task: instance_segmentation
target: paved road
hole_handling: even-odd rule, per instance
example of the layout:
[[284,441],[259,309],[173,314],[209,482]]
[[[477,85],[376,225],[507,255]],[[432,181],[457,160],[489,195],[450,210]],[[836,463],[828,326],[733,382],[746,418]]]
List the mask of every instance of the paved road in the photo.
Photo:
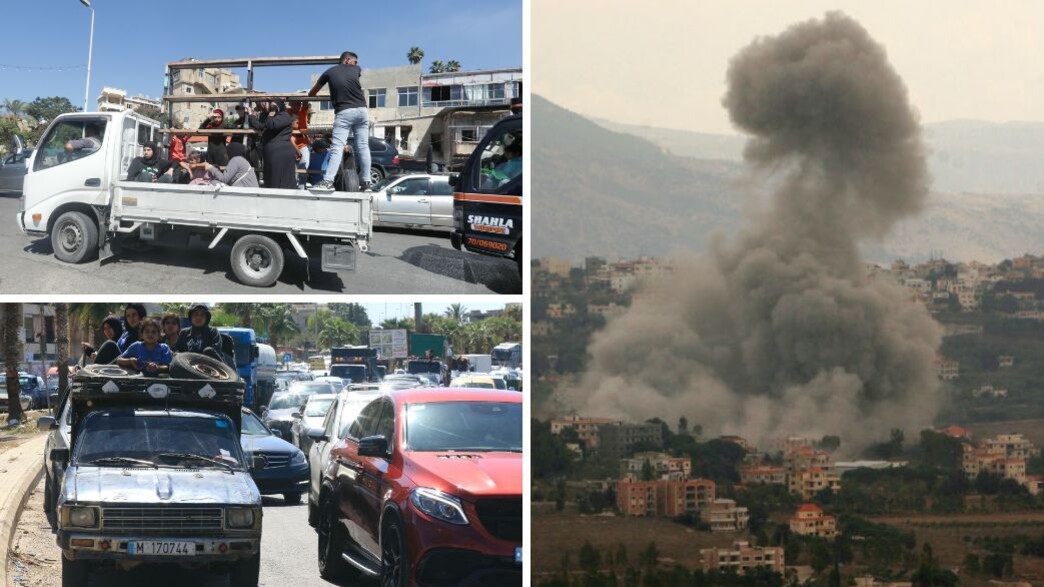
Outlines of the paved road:
[[[316,533],[307,523],[307,505],[284,506],[280,498],[264,498],[264,527],[262,540],[261,587],[296,587],[332,585],[319,577],[316,559]],[[12,564],[8,572],[15,584],[30,587],[57,587],[61,585],[60,570],[61,553],[56,545],[45,517],[40,508],[42,501],[42,489],[40,485],[34,491],[20,520],[13,547]],[[171,585],[201,587],[228,587],[228,577],[173,567],[141,567],[128,572],[115,571],[93,574],[90,583],[91,587],[130,587]],[[377,587],[377,582],[357,580],[351,587]]]
[[144,252],[124,252],[100,265],[97,261],[79,265],[66,264],[54,258],[49,239],[30,240],[18,230],[15,219],[18,209],[18,197],[0,194],[0,294],[184,294],[200,296],[323,293],[390,294],[521,294],[521,283],[514,261],[455,251],[446,232],[410,232],[391,229],[377,229],[367,253],[358,255],[356,271],[320,275],[309,283],[306,263],[298,258],[287,258],[287,265],[278,283],[268,288],[252,288],[238,283],[231,272],[228,259],[231,245],[220,245],[213,251],[208,251],[205,243],[193,241],[187,249],[157,248]]

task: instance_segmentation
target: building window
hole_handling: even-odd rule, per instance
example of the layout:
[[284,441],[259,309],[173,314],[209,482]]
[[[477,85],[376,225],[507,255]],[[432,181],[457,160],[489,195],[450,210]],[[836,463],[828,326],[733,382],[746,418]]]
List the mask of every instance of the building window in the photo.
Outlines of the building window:
[[434,153],[442,153],[443,149],[442,140],[442,133],[433,133],[431,136],[431,146]]
[[183,87],[183,91],[188,94],[189,94],[193,93],[193,89],[191,85],[186,85]]
[[522,81],[514,81],[510,82],[511,92],[510,98],[522,97]]
[[498,100],[503,101],[505,98],[505,91],[504,84],[500,83],[492,83],[487,85],[487,95],[489,100]]
[[434,86],[429,88],[425,88],[425,101],[435,103],[457,101],[462,100],[463,92],[463,87],[460,85],[452,85],[450,86]]
[[461,129],[460,136],[460,142],[478,142],[478,136],[477,132],[475,128],[467,128]]
[[322,100],[324,101],[320,101],[320,105],[319,108],[321,111],[332,110],[333,106],[330,100]]
[[409,87],[397,87],[398,97],[398,107],[404,107],[417,106],[418,100],[418,89],[414,86]]
[[378,88],[376,89],[372,89],[368,91],[369,105],[370,108],[378,108],[385,107],[386,101],[386,88]]

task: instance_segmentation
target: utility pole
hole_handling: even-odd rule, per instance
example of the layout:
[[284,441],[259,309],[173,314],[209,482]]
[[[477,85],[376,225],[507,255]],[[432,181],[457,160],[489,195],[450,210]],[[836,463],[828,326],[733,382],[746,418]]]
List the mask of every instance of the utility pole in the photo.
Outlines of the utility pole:
[[94,22],[95,11],[91,4],[91,0],[80,0],[80,3],[89,9],[91,14],[89,49],[87,69],[87,74],[84,105],[83,111],[88,111],[90,82],[93,50],[93,44]]
[[422,303],[415,303],[414,305],[415,331],[419,333],[423,332],[422,327],[423,322]]

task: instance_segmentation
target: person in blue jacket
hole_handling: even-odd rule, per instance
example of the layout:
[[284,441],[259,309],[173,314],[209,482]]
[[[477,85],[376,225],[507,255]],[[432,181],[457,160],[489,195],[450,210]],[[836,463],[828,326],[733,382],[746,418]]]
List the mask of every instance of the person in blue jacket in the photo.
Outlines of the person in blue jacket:
[[140,324],[141,340],[133,343],[118,359],[118,364],[122,367],[135,369],[147,375],[155,375],[168,372],[173,356],[171,349],[164,343],[160,342],[161,328],[158,322],[153,319],[146,319]]

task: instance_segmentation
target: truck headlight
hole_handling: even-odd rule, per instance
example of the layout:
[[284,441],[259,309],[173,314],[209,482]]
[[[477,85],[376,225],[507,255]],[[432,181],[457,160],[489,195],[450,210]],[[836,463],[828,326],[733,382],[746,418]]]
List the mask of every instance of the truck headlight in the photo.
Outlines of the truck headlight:
[[291,465],[302,465],[306,463],[306,459],[305,455],[302,451],[298,450],[292,458]]
[[252,508],[230,508],[226,510],[226,519],[228,527],[241,529],[250,528],[254,525],[254,512]]
[[66,517],[65,521],[67,526],[81,528],[94,528],[98,526],[98,519],[97,508],[91,507],[72,506],[65,509]]
[[421,487],[414,489],[411,493],[411,501],[416,508],[428,515],[449,523],[459,525],[465,525],[469,523],[458,498],[435,489]]

